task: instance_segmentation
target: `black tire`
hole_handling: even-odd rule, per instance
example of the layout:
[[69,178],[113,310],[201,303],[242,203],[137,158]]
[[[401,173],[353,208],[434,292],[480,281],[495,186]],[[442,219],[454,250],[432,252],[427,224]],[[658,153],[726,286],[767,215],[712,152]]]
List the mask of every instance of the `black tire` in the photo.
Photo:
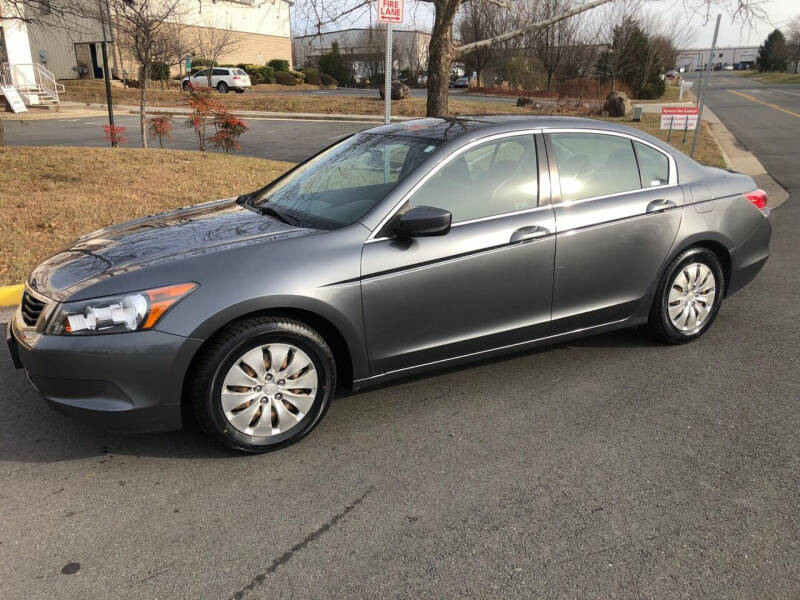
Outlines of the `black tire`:
[[[726,283],[721,263],[716,254],[710,250],[700,247],[694,247],[686,250],[679,254],[669,265],[665,270],[660,280],[654,301],[649,315],[648,328],[650,333],[656,340],[670,344],[682,344],[695,340],[705,333],[714,321],[719,311],[724,293]],[[686,265],[691,263],[700,263],[705,265],[709,268],[715,279],[716,292],[713,303],[708,315],[698,330],[687,333],[680,330],[673,324],[668,313],[668,298],[673,282]]]
[[228,93],[229,91],[229,86],[223,81],[218,83],[217,88],[218,92],[221,93]]
[[236,93],[238,93],[240,94],[245,92],[245,89],[241,88],[235,88]]
[[[196,360],[188,379],[187,397],[201,430],[210,437],[235,450],[248,453],[263,453],[287,446],[299,440],[306,435],[320,422],[327,410],[336,388],[336,371],[335,360],[327,343],[317,332],[301,322],[281,317],[255,317],[233,323],[214,336],[204,348]],[[223,381],[228,371],[243,354],[251,349],[269,343],[289,343],[304,351],[313,363],[318,375],[318,389],[311,408],[297,425],[282,433],[263,437],[251,436],[233,427],[224,414],[221,401],[221,393]]]
[[190,91],[190,87],[188,82],[183,82],[182,84],[182,88],[184,92],[186,92]]

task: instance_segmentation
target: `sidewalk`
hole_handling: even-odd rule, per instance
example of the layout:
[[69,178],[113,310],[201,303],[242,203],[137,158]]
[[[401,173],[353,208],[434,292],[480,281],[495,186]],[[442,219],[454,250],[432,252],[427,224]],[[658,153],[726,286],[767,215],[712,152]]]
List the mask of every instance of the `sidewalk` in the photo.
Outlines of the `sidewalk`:
[[[344,121],[370,123],[383,123],[384,119],[383,115],[363,115],[336,113],[296,113],[244,110],[236,110],[235,111],[237,116],[253,118],[299,120],[315,120]],[[152,106],[147,108],[147,114],[153,115],[164,114],[187,116],[191,114],[191,110],[187,107],[158,107]],[[81,107],[85,110],[96,111],[89,114],[94,115],[98,111],[107,111],[107,104],[95,103],[63,102],[62,106],[71,110],[75,110]],[[134,105],[114,104],[115,114],[139,114],[139,107]],[[411,120],[417,117],[392,116],[392,122]]]

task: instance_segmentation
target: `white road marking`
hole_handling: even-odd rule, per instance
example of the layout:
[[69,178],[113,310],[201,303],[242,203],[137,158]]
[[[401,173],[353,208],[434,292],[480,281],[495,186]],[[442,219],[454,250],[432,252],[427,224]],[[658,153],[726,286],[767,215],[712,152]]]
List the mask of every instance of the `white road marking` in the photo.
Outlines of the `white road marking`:
[[800,93],[783,90],[774,89],[770,88],[768,91],[776,92],[793,95],[796,96],[800,96]]

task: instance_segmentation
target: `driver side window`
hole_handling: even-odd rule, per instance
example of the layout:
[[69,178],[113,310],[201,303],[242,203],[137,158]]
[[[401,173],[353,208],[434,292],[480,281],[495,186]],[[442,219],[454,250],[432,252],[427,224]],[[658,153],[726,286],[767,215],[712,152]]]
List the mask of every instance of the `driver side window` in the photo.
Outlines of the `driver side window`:
[[455,223],[524,210],[536,207],[538,202],[538,176],[535,147],[533,135],[527,134],[498,139],[480,144],[458,155],[444,166],[414,192],[406,206],[406,210],[419,206],[431,206],[449,211]]

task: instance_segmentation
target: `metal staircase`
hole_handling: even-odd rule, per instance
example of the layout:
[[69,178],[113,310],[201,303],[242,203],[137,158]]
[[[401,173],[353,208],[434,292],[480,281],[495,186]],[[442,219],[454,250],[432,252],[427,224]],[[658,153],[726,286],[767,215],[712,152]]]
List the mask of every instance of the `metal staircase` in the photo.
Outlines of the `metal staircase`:
[[15,88],[27,106],[45,105],[59,105],[59,93],[64,91],[64,86],[56,81],[55,76],[40,63],[16,64],[0,63],[0,84],[9,85]]

